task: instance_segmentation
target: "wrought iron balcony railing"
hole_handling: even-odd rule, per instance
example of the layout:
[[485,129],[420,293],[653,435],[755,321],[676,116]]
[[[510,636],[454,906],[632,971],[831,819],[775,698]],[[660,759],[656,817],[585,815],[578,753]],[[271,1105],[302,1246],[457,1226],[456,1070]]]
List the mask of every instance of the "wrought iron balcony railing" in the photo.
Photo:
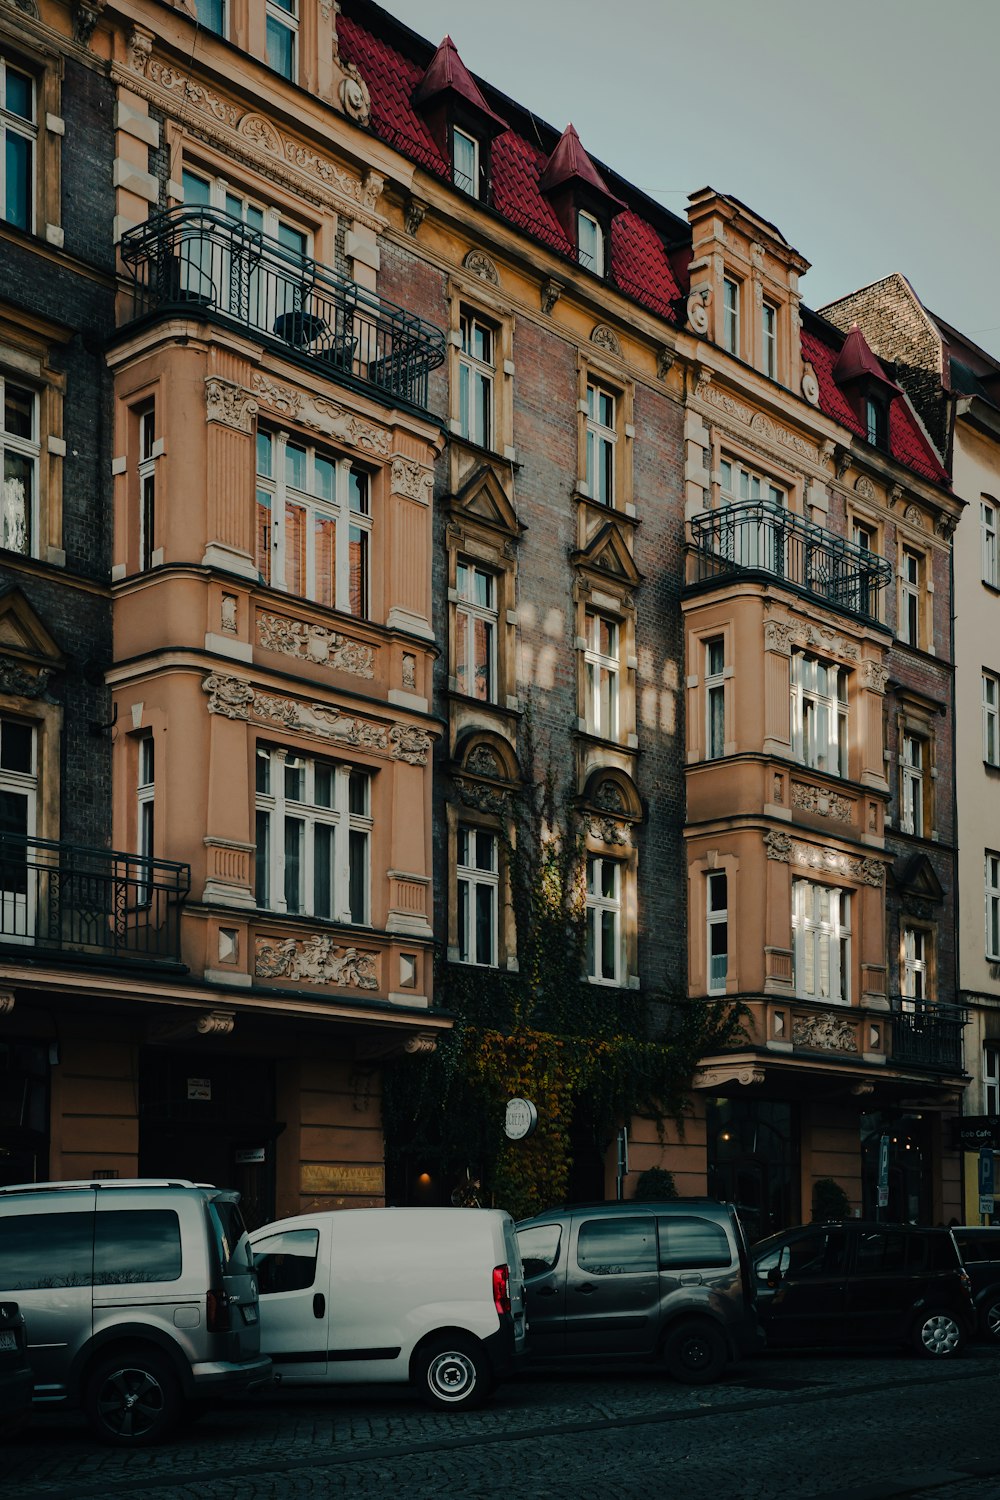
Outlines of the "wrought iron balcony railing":
[[445,344],[442,332],[425,321],[222,211],[206,208],[182,208],[159,212],[121,237],[121,255],[133,288],[133,317],[174,309],[199,310],[294,351],[328,374],[378,390],[412,406],[427,409],[429,372],[445,361]]
[[893,1063],[957,1073],[963,1072],[963,1029],[968,1020],[968,1012],[962,1007],[931,1000],[892,996],[890,1000],[892,1015],[892,1034],[891,1059]]
[[103,961],[180,963],[180,906],[190,890],[189,865],[105,849],[83,847],[61,842],[9,834],[0,836],[0,944]]
[[764,502],[750,502],[722,506],[693,517],[690,523],[696,563],[695,582],[731,574],[760,573],[852,614],[876,622],[879,617],[879,596],[893,578],[890,562],[781,507]]

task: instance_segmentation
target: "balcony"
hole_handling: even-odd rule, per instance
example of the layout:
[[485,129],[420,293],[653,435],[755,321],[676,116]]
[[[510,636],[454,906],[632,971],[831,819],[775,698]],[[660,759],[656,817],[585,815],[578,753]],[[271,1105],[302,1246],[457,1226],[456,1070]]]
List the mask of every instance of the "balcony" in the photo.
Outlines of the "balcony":
[[695,566],[693,583],[732,575],[772,578],[798,593],[875,624],[879,619],[879,596],[893,578],[890,562],[782,508],[761,501],[728,505],[696,515],[690,522]]
[[7,834],[0,836],[0,948],[16,947],[26,957],[57,956],[100,961],[180,965],[180,909],[190,890],[190,866],[112,850],[83,847],[61,842]]
[[308,362],[319,373],[423,410],[427,409],[429,372],[445,362],[445,343],[442,331],[224,212],[204,207],[163,211],[123,235],[120,244],[125,273],[132,285],[132,306],[126,321],[171,311],[197,313],[237,327]]
[[891,1056],[894,1064],[954,1073],[963,1073],[963,1029],[968,1019],[968,1013],[964,1008],[930,1000],[892,996],[890,1002],[892,1017],[892,1037]]

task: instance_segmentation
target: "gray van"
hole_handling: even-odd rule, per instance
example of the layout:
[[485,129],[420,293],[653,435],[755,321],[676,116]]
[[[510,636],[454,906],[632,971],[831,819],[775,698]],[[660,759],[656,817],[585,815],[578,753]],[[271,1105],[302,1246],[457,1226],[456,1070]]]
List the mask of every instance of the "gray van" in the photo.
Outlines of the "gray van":
[[41,1183],[0,1188],[0,1299],[16,1300],[24,1317],[36,1405],[81,1405],[100,1439],[123,1447],[147,1444],[164,1438],[189,1406],[213,1397],[239,1394],[271,1382],[270,1358],[261,1354],[257,1281],[237,1193],[181,1180],[140,1179]]
[[660,1202],[611,1202],[549,1210],[517,1225],[524,1275],[531,1362],[658,1360],[675,1379],[698,1385],[720,1379],[730,1362],[761,1350],[765,1342],[756,1317],[755,1292],[744,1235],[733,1206],[701,1197]]

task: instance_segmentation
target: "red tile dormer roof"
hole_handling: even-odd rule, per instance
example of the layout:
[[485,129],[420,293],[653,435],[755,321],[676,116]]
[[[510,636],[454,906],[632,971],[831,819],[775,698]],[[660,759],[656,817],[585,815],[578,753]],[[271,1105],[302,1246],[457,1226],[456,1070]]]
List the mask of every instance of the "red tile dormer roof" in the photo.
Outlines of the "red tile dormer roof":
[[901,394],[898,386],[890,380],[880,362],[874,354],[858,325],[854,323],[847,335],[842,348],[833,366],[832,375],[837,384],[843,387],[861,380],[871,380],[896,395]]
[[570,183],[580,183],[598,194],[612,204],[620,208],[625,206],[611,192],[583,147],[575,127],[570,122],[564,131],[550,157],[539,179],[539,188],[542,193],[548,194]]
[[466,68],[450,35],[446,35],[437,49],[413,95],[413,102],[419,109],[445,96],[456,98],[471,108],[495,132],[507,129],[506,122],[489,107],[481,91]]

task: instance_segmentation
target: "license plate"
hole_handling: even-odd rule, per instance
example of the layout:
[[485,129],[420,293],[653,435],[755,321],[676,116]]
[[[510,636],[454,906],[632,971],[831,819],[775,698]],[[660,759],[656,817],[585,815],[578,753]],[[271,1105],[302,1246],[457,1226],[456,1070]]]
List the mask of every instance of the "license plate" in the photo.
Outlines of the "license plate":
[[17,1346],[16,1334],[13,1331],[0,1331],[0,1350],[16,1350]]
[[243,1305],[241,1310],[244,1321],[248,1324],[255,1324],[258,1320],[258,1310],[256,1305]]

